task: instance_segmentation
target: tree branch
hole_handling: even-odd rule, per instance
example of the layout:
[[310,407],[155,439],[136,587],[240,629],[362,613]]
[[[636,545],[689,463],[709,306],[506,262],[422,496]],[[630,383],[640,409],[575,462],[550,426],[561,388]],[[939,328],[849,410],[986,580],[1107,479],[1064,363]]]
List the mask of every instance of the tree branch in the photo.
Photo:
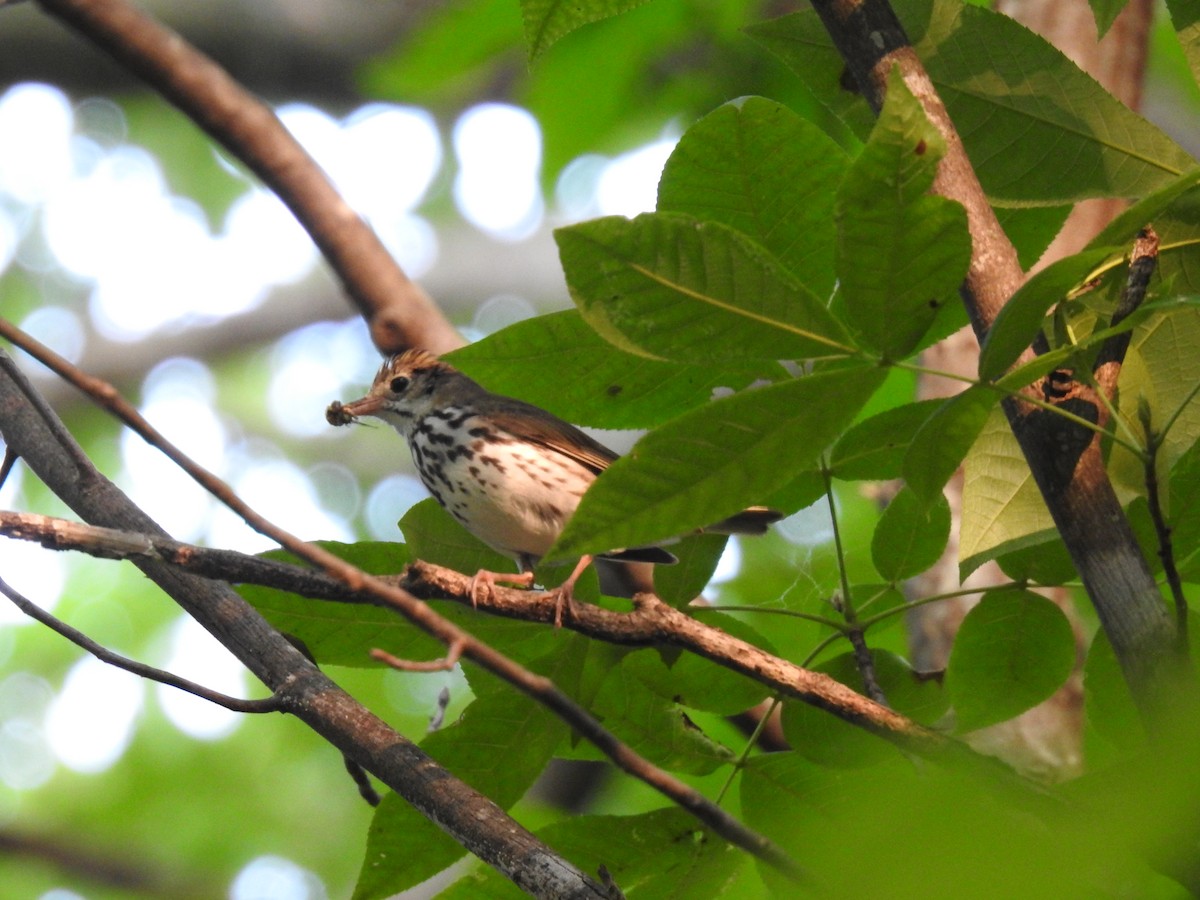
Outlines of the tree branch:
[[374,342],[385,354],[416,345],[440,353],[461,346],[463,341],[425,292],[404,274],[367,223],[348,206],[320,168],[267,106],[240,86],[223,69],[176,34],[123,0],[38,0],[43,10],[66,23],[164,96],[263,180],[288,206],[315,241],[368,324]]
[[[620,612],[577,601],[573,613],[561,626],[604,642],[629,646],[673,646],[695,653],[757,682],[772,693],[812,705],[924,758],[949,763],[960,763],[1010,782],[1012,774],[952,738],[920,725],[823,674],[795,665],[662,602],[653,593],[638,594],[633,611]],[[283,562],[252,557],[234,551],[207,549],[159,537],[102,529],[41,515],[0,511],[0,535],[34,541],[54,549],[83,551],[97,556],[128,558],[139,556],[168,562],[205,577],[234,580],[288,591],[314,599],[393,606],[389,599],[367,590],[355,591],[331,576]],[[497,616],[553,625],[557,606],[553,595],[497,586],[493,591],[472,597],[469,576],[418,560],[398,576],[373,576],[376,580],[401,589],[416,598],[450,600]],[[619,744],[616,737],[598,730],[590,715],[581,711],[544,679],[525,673],[522,687],[562,717],[574,730],[613,749]],[[447,658],[428,662],[394,661],[406,670],[433,671],[445,668],[448,659],[473,658],[474,637],[449,646]],[[372,655],[391,666],[394,657],[373,651]],[[628,759],[640,770],[641,764],[634,756]],[[659,776],[649,774],[650,784]]]
[[128,659],[100,645],[84,634],[41,608],[18,592],[0,577],[0,592],[25,614],[43,624],[103,662],[132,673],[146,679],[176,688],[235,712],[250,713],[281,712],[282,708],[279,699],[274,696],[258,700],[242,699],[226,695],[160,669]]
[[[1106,473],[1098,436],[1014,398],[1003,403],[1009,422],[1119,661],[1143,720],[1155,731],[1176,714],[1181,693],[1191,698],[1194,677],[1178,658],[1175,627]],[[997,221],[946,110],[887,0],[813,0],[814,7],[873,110],[881,109],[889,71],[898,66],[904,80],[948,145],[932,191],[962,204],[966,210],[972,242],[971,264],[960,291],[977,338],[982,342],[1000,310],[1024,280],[1014,248]],[[1093,400],[1079,396],[1070,398],[1084,418],[1105,414]],[[1033,349],[1027,349],[1016,366],[1033,358]],[[1025,394],[1035,397],[1040,386],[1029,386]]]

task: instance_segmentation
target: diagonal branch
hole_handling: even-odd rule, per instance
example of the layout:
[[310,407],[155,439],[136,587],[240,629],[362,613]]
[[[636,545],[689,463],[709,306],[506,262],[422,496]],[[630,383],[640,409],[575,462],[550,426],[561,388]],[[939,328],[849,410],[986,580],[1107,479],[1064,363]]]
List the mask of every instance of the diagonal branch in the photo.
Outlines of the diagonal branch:
[[238,84],[223,69],[176,34],[123,0],[38,0],[43,9],[77,31],[163,95],[261,178],[289,207],[320,248],[369,325],[374,344],[386,353],[417,345],[440,353],[461,346],[463,341],[425,292],[406,276],[371,229],[344,201],[321,169],[265,104]]
[[152,681],[176,688],[235,712],[250,713],[281,712],[283,708],[278,698],[274,696],[258,700],[236,698],[210,689],[169,672],[126,658],[100,645],[84,634],[38,606],[0,579],[0,592],[24,613],[59,634],[105,663]]

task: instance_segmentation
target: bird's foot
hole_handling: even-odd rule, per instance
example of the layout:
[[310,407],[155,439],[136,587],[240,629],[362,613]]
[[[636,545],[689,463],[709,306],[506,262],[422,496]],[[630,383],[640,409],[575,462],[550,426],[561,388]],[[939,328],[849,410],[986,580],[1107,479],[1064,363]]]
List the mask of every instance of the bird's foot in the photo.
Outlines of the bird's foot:
[[580,560],[573,572],[561,585],[550,592],[555,598],[555,615],[554,620],[555,628],[561,628],[563,608],[567,608],[572,619],[576,614],[576,608],[574,603],[573,592],[575,584],[579,578],[593,560],[592,556],[584,556]]
[[499,573],[480,569],[471,580],[469,591],[473,608],[478,608],[478,599],[477,590],[480,585],[484,585],[486,592],[485,597],[490,601],[494,601],[495,597],[494,589],[497,582],[501,582],[527,588],[533,585],[534,574],[530,571],[519,573]]

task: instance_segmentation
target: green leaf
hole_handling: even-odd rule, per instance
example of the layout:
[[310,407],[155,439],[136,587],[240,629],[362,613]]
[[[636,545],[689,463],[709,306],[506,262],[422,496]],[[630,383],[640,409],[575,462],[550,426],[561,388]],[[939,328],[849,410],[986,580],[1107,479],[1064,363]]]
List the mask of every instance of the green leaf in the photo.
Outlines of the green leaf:
[[[445,868],[463,856],[466,850],[422,815],[398,794],[386,793],[376,809],[368,832],[364,859],[352,900],[379,900],[416,885]],[[395,854],[395,847],[402,845],[410,852]]]
[[916,350],[945,303],[958,303],[957,290],[967,270],[971,246],[964,210],[959,204],[928,193],[946,145],[900,77],[893,72],[883,110],[866,146],[848,171],[839,188],[835,215],[838,228],[836,265],[846,311],[861,340],[890,359],[902,359]]
[[617,460],[593,483],[547,558],[562,558],[619,547],[641,546],[717,522],[756,502],[787,484],[795,473],[809,467],[864,404],[885,377],[882,369],[860,367],[813,375],[727,397],[678,418],[644,437],[627,455]]
[[945,686],[956,712],[958,732],[967,732],[1010,719],[1048,698],[1063,684],[1074,666],[1076,652],[1073,632],[1065,615],[1053,602],[1033,592],[1020,590],[988,591],[962,622],[946,669]]
[[[763,700],[767,692],[760,684],[695,654],[650,647],[633,653],[623,659],[622,665],[648,688],[661,697],[689,708],[730,716],[745,711]],[[758,631],[735,618],[713,610],[698,611],[701,621],[768,652],[774,652],[770,643]]]
[[693,816],[681,809],[669,808],[631,816],[575,816],[537,831],[538,836],[586,871],[595,873],[602,864],[627,896],[653,898],[724,897],[723,888],[746,858],[746,854],[701,828]]
[[1088,0],[1095,19],[1098,40],[1104,38],[1115,19],[1127,5],[1127,0]]
[[920,428],[943,402],[937,398],[900,405],[884,411],[859,422],[846,431],[831,450],[829,463],[832,476],[846,480],[885,480],[901,477],[903,460],[913,438]]
[[939,495],[930,502],[921,501],[910,488],[903,488],[889,503],[875,529],[871,545],[872,559],[876,568],[883,577],[893,582],[912,577],[929,568],[941,557],[949,538],[951,523],[949,506],[944,496]]
[[606,217],[555,231],[569,292],[585,318],[603,337],[628,352],[692,362],[733,358],[792,359],[853,352],[848,336],[819,299],[758,245],[724,225],[696,221],[679,214],[653,213],[632,219]]
[[677,212],[726,225],[756,240],[818,297],[828,297],[834,286],[833,252],[834,234],[827,225],[833,218],[834,189],[849,164],[845,152],[814,125],[776,102],[751,96],[725,104],[688,129],[669,158],[659,184],[658,209],[663,212]]
[[1102,248],[1090,250],[1056,261],[1025,282],[1003,307],[985,338],[980,350],[979,373],[981,379],[992,380],[1004,373],[1030,345],[1041,329],[1046,312],[1055,304],[1064,300],[1071,290],[1082,285],[1099,266],[1122,255],[1120,248]]
[[1028,271],[1039,260],[1050,243],[1060,230],[1073,206],[1065,204],[1058,206],[1032,207],[1028,206],[996,207],[994,211],[1003,229],[1017,250],[1021,268]]
[[[504,808],[512,806],[536,780],[557,747],[569,733],[565,725],[549,710],[494,678],[473,680],[476,697],[457,722],[425,737],[421,747],[446,768]],[[388,897],[424,880],[462,856],[465,850],[413,807],[396,795],[388,794],[376,812],[369,832],[364,862],[354,896],[358,900]],[[555,676],[581,665],[581,655],[559,653],[550,668]],[[420,853],[396,852],[397,847],[420,847]]]
[[530,61],[534,60],[563,36],[586,24],[614,16],[640,5],[648,0],[572,0],[568,3],[561,0],[521,0],[521,9]]
[[671,545],[670,552],[678,558],[676,565],[656,566],[654,574],[655,590],[663,601],[678,608],[687,606],[701,593],[711,580],[727,544],[728,536],[716,534],[702,534],[688,537],[679,543]]
[[707,774],[733,761],[733,754],[728,748],[706,736],[688,717],[680,705],[649,690],[623,662],[608,675],[593,700],[591,710],[612,731],[635,751],[657,765],[673,771],[699,775]]
[[471,576],[480,569],[495,572],[517,572],[517,566],[513,560],[493,550],[469,532],[448,514],[434,498],[426,498],[411,507],[399,522],[399,528],[406,540],[411,558],[446,567]]
[[1043,543],[1057,534],[1053,521],[1002,410],[997,406],[992,411],[964,463],[965,472],[959,558],[961,576],[965,577],[984,562],[997,556]]
[[[340,603],[310,599],[276,589],[253,585],[240,585],[235,589],[264,616],[277,630],[300,639],[319,664],[358,667],[377,667],[381,665],[368,655],[372,648],[385,647],[392,653],[408,659],[435,659],[444,654],[443,645],[412,626],[394,611],[366,604]],[[389,542],[366,542],[350,545],[320,541],[317,545],[371,574],[397,574],[410,561],[404,544]],[[296,558],[279,549],[262,554],[265,558],[297,564]]]
[[[901,0],[894,5],[903,24],[955,124],[987,194],[996,201],[1057,205],[1093,196],[1137,197],[1196,167],[1194,160],[1168,136],[1119,102],[1052,45],[1004,15],[953,0]],[[809,60],[828,56],[831,41],[813,10],[807,10],[751,28],[751,34],[782,58],[826,104],[859,123],[845,112],[848,103],[832,73],[840,71],[840,62],[819,73]]]
[[1166,5],[1171,21],[1175,28],[1178,39],[1194,81],[1200,81],[1200,0],[1167,0]]
[[444,357],[493,392],[517,397],[544,408],[569,421],[598,428],[629,429],[654,427],[673,415],[709,402],[717,389],[741,390],[758,379],[778,380],[787,374],[775,361],[742,362],[730,359],[722,366],[664,362],[620,351],[602,338],[584,322],[577,310],[567,310],[521,321]]
[[990,411],[997,407],[998,395],[984,386],[973,386],[944,401],[938,410],[930,416],[913,437],[904,459],[903,471],[906,482],[918,498],[928,503],[939,497],[944,486],[963,460],[988,420]]
[[1040,543],[1025,545],[995,558],[1004,574],[1016,581],[1028,581],[1044,586],[1059,585],[1078,580],[1078,574],[1062,539],[1056,533],[1047,540]]
[[1170,471],[1167,496],[1163,498],[1172,537],[1172,542],[1178,568],[1184,576],[1194,580],[1200,572],[1200,442],[1196,442],[1182,454]]
[[1112,647],[1103,629],[1099,629],[1090,645],[1083,668],[1084,708],[1088,724],[1102,737],[1122,753],[1129,754],[1141,748],[1147,739],[1144,726]]
[[[1151,426],[1157,431],[1171,423],[1159,451],[1160,464],[1167,470],[1200,438],[1200,405],[1194,392],[1200,381],[1200,359],[1194,350],[1200,343],[1200,309],[1193,306],[1168,315],[1154,316],[1134,330],[1118,383],[1121,413],[1136,434],[1143,433],[1136,413],[1142,397],[1150,411]],[[1127,452],[1122,448],[1114,448],[1110,466],[1115,468]],[[1141,493],[1141,463],[1133,463],[1140,491]]]

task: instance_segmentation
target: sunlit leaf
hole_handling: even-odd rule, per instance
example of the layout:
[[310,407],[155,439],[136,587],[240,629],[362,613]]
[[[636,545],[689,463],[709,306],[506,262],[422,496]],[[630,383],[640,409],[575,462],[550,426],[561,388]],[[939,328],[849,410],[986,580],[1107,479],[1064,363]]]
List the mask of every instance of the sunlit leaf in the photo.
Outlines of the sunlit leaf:
[[754,96],[725,104],[688,129],[669,158],[659,184],[658,211],[684,213],[700,219],[723,223],[756,240],[818,297],[828,297],[834,285],[833,255],[834,233],[828,226],[833,217],[834,190],[849,163],[844,151],[819,129],[780,104]]
[[998,398],[994,392],[981,386],[973,386],[943,402],[940,408],[929,417],[912,438],[903,462],[903,474],[908,485],[920,500],[931,502],[940,495],[943,487],[963,460],[983,428],[991,410],[997,406]]
[[965,473],[959,559],[963,578],[989,558],[1042,543],[1054,535],[1053,521],[1002,410],[997,406],[988,418],[964,464]]
[[[953,120],[988,196],[1006,201],[1057,205],[1091,196],[1140,196],[1195,166],[1195,161],[1163,132],[1123,105],[1044,39],[1000,13],[951,0],[901,0],[895,5],[901,20]],[[819,98],[854,122],[862,120],[845,112],[851,101],[837,82],[838,64],[826,64],[832,42],[814,11],[806,10],[753,27],[750,32],[791,66]]]
[[1032,342],[1040,330],[1047,311],[1055,304],[1064,300],[1071,289],[1077,287],[1102,263],[1114,257],[1119,257],[1122,251],[1116,248],[1102,248],[1087,251],[1056,261],[1025,282],[1002,308],[985,338],[980,351],[979,374],[981,379],[990,380],[1002,374]]

